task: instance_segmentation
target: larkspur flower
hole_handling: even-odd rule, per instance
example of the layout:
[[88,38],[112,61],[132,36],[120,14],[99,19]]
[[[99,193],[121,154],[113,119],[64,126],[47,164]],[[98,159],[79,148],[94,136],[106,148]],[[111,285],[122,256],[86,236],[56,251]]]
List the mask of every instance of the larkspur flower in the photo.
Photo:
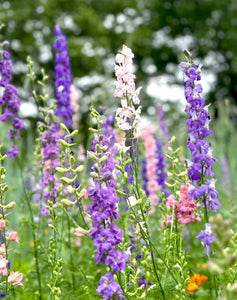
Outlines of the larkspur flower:
[[170,194],[166,187],[165,183],[167,176],[167,174],[165,170],[165,162],[164,155],[162,147],[162,141],[158,139],[156,141],[156,153],[157,163],[156,167],[157,181],[158,185],[161,187],[161,191],[164,192],[165,196],[167,196]]
[[115,59],[116,61],[115,69],[115,73],[117,80],[115,84],[116,88],[114,95],[114,97],[117,97],[121,99],[121,106],[123,107],[117,109],[116,114],[116,118],[119,128],[126,131],[128,130],[132,130],[133,136],[136,137],[138,128],[140,123],[141,106],[137,106],[140,104],[139,95],[141,87],[136,90],[134,79],[135,79],[135,75],[131,73],[132,64],[134,55],[131,50],[131,49],[124,45],[121,52],[120,50]]
[[209,255],[211,252],[211,245],[213,241],[215,238],[214,233],[213,233],[211,224],[207,223],[205,225],[205,230],[201,230],[199,234],[195,237],[198,239],[199,239],[204,247],[204,252]]
[[150,281],[146,281],[146,280],[145,276],[142,276],[141,281],[138,282],[138,285],[139,287],[143,285],[144,286],[144,290],[148,289],[147,288],[147,284],[149,287],[152,283]]
[[14,241],[18,243],[19,243],[18,237],[18,233],[15,231],[11,231],[8,236],[7,239],[10,241]]
[[148,196],[151,201],[152,205],[152,209],[159,204],[159,198],[157,194],[157,193],[161,188],[158,183],[157,180],[158,179],[157,174],[157,166],[158,162],[157,155],[156,140],[154,134],[154,130],[152,126],[148,127],[142,131],[141,136],[144,141],[145,145],[145,156],[146,160],[147,176],[147,180],[148,178],[146,189],[147,187],[148,192]]
[[71,127],[73,123],[72,120],[73,112],[72,108],[70,104],[70,96],[71,78],[70,61],[67,48],[67,41],[66,37],[60,27],[57,24],[55,27],[54,33],[57,37],[57,38],[53,46],[55,50],[55,61],[54,59],[55,67],[55,89],[56,101],[57,107],[55,113],[56,116],[62,116],[62,121],[67,127]]
[[0,219],[0,229],[1,231],[4,227],[5,229],[6,223],[4,219]]
[[[0,116],[0,121],[5,122],[11,119],[12,121],[12,129],[8,129],[8,138],[13,141],[20,138],[20,130],[24,127],[23,120],[17,116],[19,111],[20,105],[20,100],[17,94],[17,89],[14,85],[10,84],[12,77],[12,67],[13,65],[10,57],[10,53],[4,49],[0,61],[0,84],[3,88],[3,91],[0,97],[0,104],[3,108],[3,112]],[[9,149],[7,153],[9,157],[15,157],[20,154],[15,144],[11,149]]]
[[0,274],[4,275],[2,276],[6,276],[8,275],[7,266],[8,260],[6,260],[6,258],[1,257],[0,260]]
[[206,205],[208,210],[212,209],[216,212],[220,204],[217,199],[218,195],[216,191],[214,198],[206,200],[208,185],[208,181],[205,189],[204,184],[200,185],[201,180],[209,176],[213,178],[214,174],[212,164],[216,160],[212,155],[212,149],[209,144],[205,139],[208,136],[214,134],[209,128],[210,117],[208,110],[208,106],[205,106],[205,100],[201,97],[202,87],[200,83],[201,77],[201,71],[202,65],[197,66],[191,62],[186,63],[181,63],[180,66],[184,74],[185,88],[185,96],[188,103],[185,110],[189,117],[187,121],[188,129],[187,131],[189,135],[187,144],[192,154],[192,161],[187,160],[189,169],[188,172],[189,177],[193,180],[194,184],[193,192],[190,193],[190,197],[197,198],[203,197],[204,205]]
[[59,132],[59,127],[57,123],[53,123],[47,130],[43,132],[39,139],[41,147],[41,155],[42,159],[38,162],[42,167],[43,172],[39,179],[40,183],[34,183],[33,191],[36,193],[32,196],[31,200],[35,202],[39,201],[43,197],[45,200],[41,207],[41,214],[45,216],[49,216],[49,212],[46,207],[49,200],[53,202],[54,207],[58,206],[57,199],[58,194],[58,190],[61,185],[58,181],[55,175],[57,166],[58,166],[59,162],[58,156],[59,152],[60,139]]
[[15,272],[11,271],[9,276],[8,277],[8,283],[10,283],[14,286],[18,285],[19,286],[23,286],[23,285],[21,281],[23,280],[23,274],[18,272]]
[[[200,222],[201,220],[199,214],[196,212],[197,208],[197,204],[193,198],[189,199],[189,190],[187,185],[182,185],[180,189],[180,194],[179,201],[175,201],[174,199],[174,195],[170,195],[167,197],[166,208],[170,207],[171,208],[175,207],[174,211],[174,215],[179,223],[188,224],[194,222]],[[162,227],[168,226],[171,225],[172,221],[172,215],[167,215],[162,222]]]
[[80,108],[78,103],[79,101],[79,90],[72,84],[70,87],[70,104],[72,108],[73,112],[72,121],[73,119],[73,127],[75,127],[75,130],[78,126],[78,123],[80,118],[80,114],[79,110]]
[[[117,245],[122,242],[123,236],[123,230],[119,229],[114,222],[116,219],[120,219],[117,203],[119,199],[116,193],[115,186],[116,186],[115,173],[115,166],[117,162],[114,158],[114,154],[118,151],[114,145],[115,138],[113,129],[111,115],[102,123],[102,134],[99,134],[94,138],[91,151],[88,151],[88,157],[98,157],[101,163],[95,162],[92,167],[91,174],[93,177],[94,185],[88,188],[88,197],[93,200],[88,209],[91,215],[93,221],[89,236],[90,236],[96,249],[96,254],[94,258],[96,262],[110,267],[115,272],[124,271],[126,267],[126,262],[129,258],[127,254],[124,252],[117,250]],[[121,290],[120,286],[113,281],[111,282],[113,277],[112,273],[108,273],[107,275],[101,278],[101,284],[97,290],[98,293],[103,295],[105,299],[112,299],[113,294],[121,294],[119,297],[123,297],[121,293],[118,293],[117,287]]]
[[104,300],[109,300],[113,299],[118,300],[123,300],[126,298],[122,295],[122,291],[120,286],[114,281],[113,275],[112,273],[108,273],[100,279],[100,284],[97,289],[98,294],[102,295]]

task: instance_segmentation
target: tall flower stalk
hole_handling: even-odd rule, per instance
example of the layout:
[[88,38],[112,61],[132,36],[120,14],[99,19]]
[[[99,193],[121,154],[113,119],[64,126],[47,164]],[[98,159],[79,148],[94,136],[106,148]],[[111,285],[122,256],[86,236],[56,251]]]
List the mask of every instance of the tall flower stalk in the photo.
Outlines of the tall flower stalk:
[[23,120],[20,118],[18,116],[20,105],[20,100],[17,94],[18,92],[17,88],[12,84],[10,82],[12,78],[12,72],[13,64],[11,60],[11,56],[9,51],[3,50],[0,54],[0,86],[3,87],[3,91],[0,95],[0,105],[2,108],[2,112],[0,116],[0,121],[5,122],[10,119],[12,122],[12,129],[8,129],[8,138],[14,142],[13,148],[9,149],[7,153],[9,157],[15,157],[19,155],[19,151],[15,142],[16,139],[20,139],[20,130],[24,127]]
[[210,253],[210,245],[213,239],[213,234],[210,223],[208,223],[209,219],[209,211],[212,210],[216,213],[220,204],[218,200],[218,194],[215,188],[215,181],[212,163],[217,161],[212,155],[212,149],[209,144],[205,139],[214,133],[209,128],[210,118],[208,110],[208,106],[205,106],[205,100],[201,97],[202,87],[200,83],[201,77],[201,71],[202,65],[195,65],[191,58],[191,54],[186,50],[185,52],[188,62],[181,62],[180,67],[183,72],[184,77],[185,95],[187,101],[187,105],[185,111],[189,117],[186,123],[188,126],[188,140],[187,145],[191,152],[192,160],[188,160],[188,174],[193,183],[193,184],[189,186],[190,196],[202,203],[201,205],[204,209],[205,231],[201,231],[196,238],[200,239],[208,254]]
[[[126,140],[131,147],[130,156],[131,163],[130,164],[132,172],[133,180],[131,188],[136,200],[143,198],[145,203],[146,196],[143,194],[138,182],[138,166],[136,154],[137,150],[134,146],[134,140],[137,139],[141,116],[141,109],[139,95],[141,88],[136,89],[134,79],[135,79],[135,75],[131,73],[134,55],[131,50],[131,49],[123,45],[122,51],[119,51],[115,58],[116,63],[115,66],[115,73],[117,80],[115,83],[116,88],[114,96],[121,99],[121,107],[117,109],[116,114],[117,125],[120,129],[124,130],[126,135],[121,148],[121,153],[126,152]],[[151,255],[153,270],[161,291],[163,299],[165,299],[165,294],[161,284],[160,278],[158,273],[153,250],[153,246],[150,238],[149,229],[147,223],[147,216],[145,206],[140,203],[138,217],[129,198],[127,200],[129,206],[135,218],[143,238],[149,248]],[[124,173],[126,185],[128,181],[126,178],[128,172]]]
[[57,38],[53,46],[55,50],[55,61],[54,59],[55,67],[55,88],[56,104],[57,106],[55,114],[62,117],[62,122],[68,127],[72,127],[72,120],[73,112],[72,108],[70,104],[70,96],[71,90],[70,92],[71,82],[71,73],[70,60],[67,48],[67,39],[60,27],[57,24],[55,27],[54,33],[57,37]]
[[[123,230],[119,229],[115,223],[116,219],[121,219],[118,210],[118,197],[115,190],[116,182],[114,173],[117,162],[114,158],[116,151],[113,145],[114,136],[110,120],[103,124],[102,132],[100,132],[100,124],[102,121],[99,114],[95,110],[91,113],[97,120],[98,128],[98,132],[94,138],[91,151],[88,151],[88,157],[94,160],[91,175],[93,178],[93,185],[88,188],[88,196],[92,201],[92,205],[88,208],[93,221],[90,233],[90,236],[96,249],[95,261],[99,264],[109,266],[113,272],[125,271],[126,266],[126,262],[129,258],[127,254],[117,249],[123,238]],[[114,281],[112,272],[108,272],[100,281],[100,285],[97,290],[99,294],[103,295],[104,299],[113,299],[114,295],[118,299],[125,299],[123,295],[121,287]]]

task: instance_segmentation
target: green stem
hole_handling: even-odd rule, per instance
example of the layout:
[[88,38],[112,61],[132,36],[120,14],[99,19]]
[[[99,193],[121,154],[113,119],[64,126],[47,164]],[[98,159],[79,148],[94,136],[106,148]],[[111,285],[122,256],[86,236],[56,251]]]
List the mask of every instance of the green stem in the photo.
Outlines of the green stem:
[[18,156],[17,158],[17,162],[20,170],[21,176],[22,184],[24,191],[25,196],[29,212],[30,212],[30,222],[32,233],[34,250],[34,254],[35,260],[37,277],[39,293],[39,299],[42,300],[42,295],[41,278],[39,266],[39,256],[37,246],[37,241],[35,233],[33,226],[34,222],[32,209],[31,206],[29,197],[27,194],[25,186],[25,181],[23,175],[22,168]]
[[[146,227],[148,240],[148,245],[151,255],[153,268],[154,270],[155,276],[160,287],[163,299],[165,299],[165,295],[160,279],[157,271],[157,267],[155,263],[153,250],[151,246],[150,245],[150,236],[148,226],[146,222],[146,218],[145,218],[142,206],[140,204],[140,209],[142,214],[142,218],[144,223]],[[132,152],[132,158],[133,164],[132,168],[133,172],[133,179],[135,183],[134,190],[138,194],[136,195],[139,199],[140,197],[140,196],[138,184],[138,178],[137,165],[137,161],[135,155],[134,144],[134,140],[132,131],[130,131],[130,135]],[[142,226],[139,224],[141,223],[138,223],[141,230]]]
[[68,240],[70,241],[68,241],[70,256],[70,261],[72,273],[71,276],[72,274],[72,280],[73,290],[77,289],[76,288],[75,278],[74,273],[74,265],[72,251],[71,240],[70,225],[70,220],[68,216],[67,220],[68,230]]

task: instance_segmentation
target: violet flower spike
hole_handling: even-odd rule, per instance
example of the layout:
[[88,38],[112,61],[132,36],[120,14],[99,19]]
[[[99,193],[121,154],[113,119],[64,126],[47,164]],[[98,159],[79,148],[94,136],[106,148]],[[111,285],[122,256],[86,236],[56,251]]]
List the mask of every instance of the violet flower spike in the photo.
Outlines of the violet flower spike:
[[[13,141],[20,138],[20,130],[24,127],[23,120],[17,117],[19,111],[20,105],[20,100],[17,94],[18,90],[14,85],[10,84],[12,77],[12,68],[13,64],[10,58],[11,56],[8,51],[4,50],[2,54],[2,58],[0,60],[0,86],[4,88],[1,96],[0,97],[0,104],[3,108],[3,112],[0,116],[0,121],[5,122],[12,118],[12,127],[14,128],[8,130],[8,138]],[[15,157],[19,155],[19,151],[16,145],[12,145],[14,146],[8,150],[7,155],[10,157]]]
[[58,37],[53,46],[55,50],[55,61],[54,59],[55,66],[54,71],[55,69],[55,88],[56,104],[57,106],[55,114],[57,116],[62,116],[62,121],[67,127],[71,127],[73,122],[72,123],[73,110],[70,104],[70,97],[71,75],[71,71],[70,60],[67,48],[67,41],[66,37],[60,27],[57,24],[55,27],[54,34]]
[[[93,178],[94,184],[88,188],[88,195],[92,202],[88,209],[91,215],[92,221],[90,236],[96,249],[95,261],[99,264],[109,266],[113,272],[125,271],[126,263],[129,259],[128,255],[124,252],[117,250],[117,245],[122,242],[123,236],[123,230],[118,228],[115,223],[114,220],[121,218],[118,211],[118,203],[119,199],[116,193],[115,166],[118,162],[114,158],[114,154],[116,154],[117,150],[114,145],[115,140],[113,126],[112,128],[113,119],[110,115],[107,119],[103,118],[102,132],[95,136],[93,142],[91,151],[88,152],[88,156],[94,156],[98,157],[99,161],[104,160],[103,162],[99,163],[95,161],[92,167],[91,174]],[[111,299],[116,295],[116,299],[124,299],[120,286],[113,281],[113,273],[108,273],[100,279],[100,285],[97,290],[97,292],[105,297],[102,299]]]
[[[212,149],[209,144],[205,139],[208,136],[214,134],[209,128],[210,117],[208,110],[208,106],[205,106],[205,100],[201,97],[202,87],[200,83],[201,77],[201,69],[202,65],[198,66],[191,62],[191,58],[188,56],[189,62],[180,62],[180,67],[183,72],[184,77],[185,95],[187,101],[187,105],[185,111],[188,114],[189,118],[186,123],[188,126],[188,140],[187,145],[191,152],[192,157],[192,161],[188,161],[188,175],[193,182],[192,190],[190,193],[190,198],[192,197],[196,200],[202,197],[203,201],[202,206],[206,208],[204,209],[217,211],[220,204],[217,198],[219,194],[210,187],[210,180],[205,178],[214,178],[214,173],[212,163],[217,161],[212,155]],[[204,183],[200,185],[201,179],[203,183],[204,178],[205,179]],[[186,55],[189,55],[186,50]],[[210,192],[211,189],[211,196]]]

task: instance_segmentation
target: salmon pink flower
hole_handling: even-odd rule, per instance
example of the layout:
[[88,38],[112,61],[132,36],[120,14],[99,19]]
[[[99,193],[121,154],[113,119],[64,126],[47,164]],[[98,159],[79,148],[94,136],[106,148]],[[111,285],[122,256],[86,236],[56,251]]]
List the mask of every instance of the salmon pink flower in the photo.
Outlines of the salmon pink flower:
[[5,221],[4,219],[0,219],[0,229],[1,231],[4,227],[5,229],[5,224],[6,226]]
[[5,259],[7,258],[1,258],[0,261],[0,274],[4,275],[2,276],[6,276],[8,275],[7,266],[8,260]]
[[22,282],[21,282],[23,278],[23,274],[18,272],[14,272],[12,271],[8,277],[8,283],[12,283],[15,287],[15,285],[23,286]]
[[7,238],[8,240],[17,242],[18,244],[19,242],[19,240],[17,238],[18,233],[14,231],[12,231]]

